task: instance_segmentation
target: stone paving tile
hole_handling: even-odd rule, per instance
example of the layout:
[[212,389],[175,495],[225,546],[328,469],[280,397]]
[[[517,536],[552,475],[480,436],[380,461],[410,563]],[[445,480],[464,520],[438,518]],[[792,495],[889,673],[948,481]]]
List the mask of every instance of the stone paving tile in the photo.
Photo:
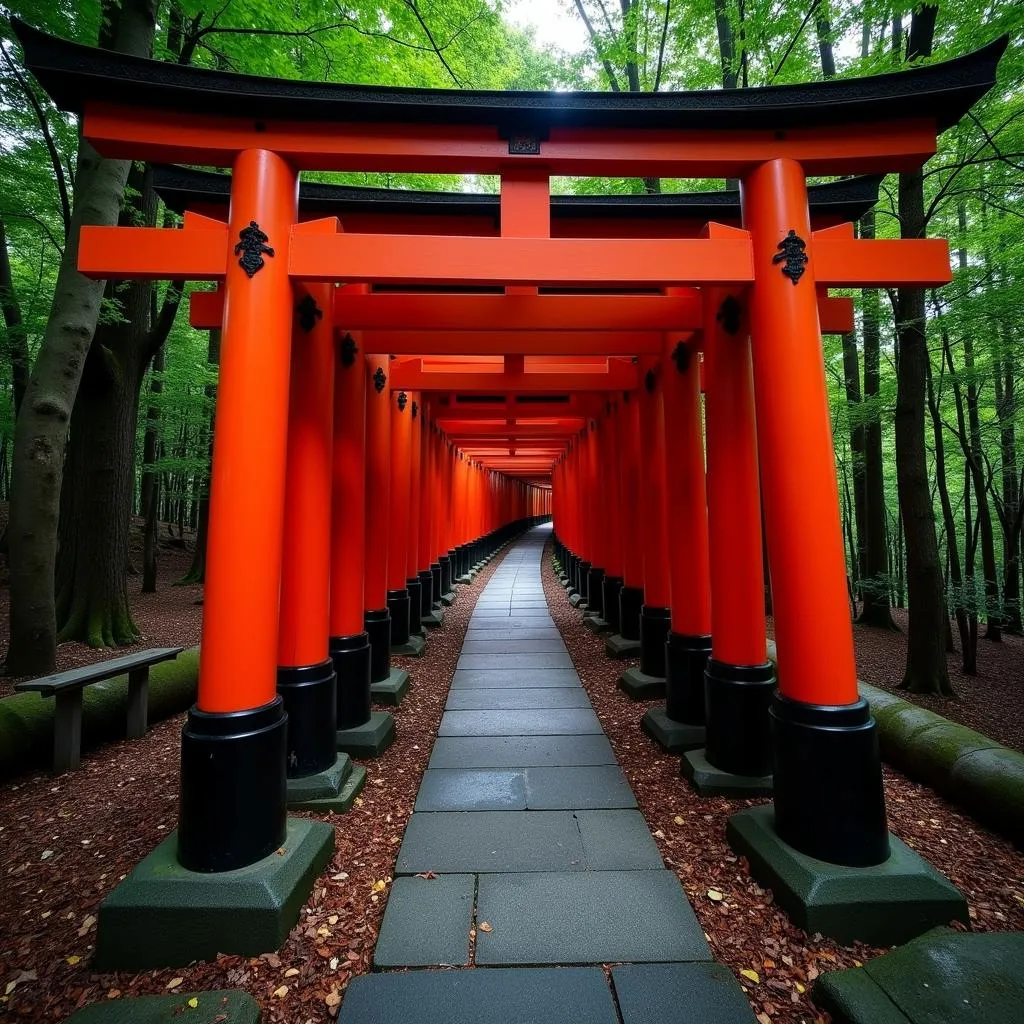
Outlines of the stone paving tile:
[[522,640],[551,639],[561,641],[561,637],[556,627],[549,627],[521,627],[517,629],[513,629],[498,627],[491,629],[470,628],[465,635],[465,642],[485,640]]
[[469,932],[472,926],[476,878],[473,874],[448,874],[429,880],[412,877],[398,877],[392,884],[374,954],[374,967],[416,967],[446,965],[469,965]]
[[487,616],[470,618],[469,630],[499,630],[545,628],[551,628],[555,625],[549,615],[513,616]]
[[663,867],[661,856],[642,814],[637,810],[578,810],[575,815],[583,841],[587,868],[592,871],[621,870],[651,870]]
[[512,710],[590,708],[591,704],[583,688],[566,686],[543,688],[513,688],[501,689],[496,687],[471,689],[465,688],[449,691],[445,710]]
[[519,711],[448,711],[444,713],[438,731],[438,736],[581,735],[586,734],[599,734],[603,731],[595,713],[588,709],[567,709],[563,710]]
[[436,740],[428,768],[502,768],[507,767],[613,765],[616,761],[608,739],[603,735],[575,736],[485,737],[441,737]]
[[521,639],[517,638],[508,640],[495,639],[465,640],[461,651],[463,655],[479,654],[490,655],[552,653],[567,653],[564,643],[561,639]]
[[685,963],[645,964],[617,966],[612,969],[612,979],[623,1024],[725,1024],[755,1024],[754,1013],[729,969],[717,963]]
[[684,961],[711,960],[710,948],[676,875],[668,870],[640,871],[539,872],[527,874],[496,874],[481,876],[478,881],[477,921],[487,920],[493,931],[477,933],[475,963],[493,965]]
[[420,812],[511,810],[525,810],[527,806],[524,770],[501,769],[487,770],[447,770],[429,769],[423,775],[414,810]]
[[[500,668],[506,669],[572,668],[572,663],[567,651],[553,653],[539,654],[512,654],[500,656]],[[495,668],[496,662],[494,655],[464,654],[459,657],[456,668],[461,669],[480,669]]]
[[451,689],[500,687],[509,688],[573,687],[582,689],[578,676],[573,669],[506,670],[498,668],[476,670],[458,670],[454,673]]
[[396,875],[410,875],[429,871],[460,873],[555,871],[573,872],[585,870],[585,857],[579,829],[572,812],[493,811],[489,812],[460,812],[414,813],[409,820],[396,863]]
[[396,1020],[410,1024],[617,1024],[618,1020],[611,992],[600,968],[440,971],[367,974],[353,979],[346,992],[338,1018],[339,1024],[395,1024]]
[[637,808],[637,802],[621,769],[617,766],[529,768],[526,773],[526,807],[532,810]]

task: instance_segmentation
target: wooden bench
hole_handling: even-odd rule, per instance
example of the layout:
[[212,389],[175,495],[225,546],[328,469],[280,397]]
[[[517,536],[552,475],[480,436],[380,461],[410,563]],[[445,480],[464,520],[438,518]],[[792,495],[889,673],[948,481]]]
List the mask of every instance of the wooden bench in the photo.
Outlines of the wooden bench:
[[54,775],[77,769],[80,765],[83,694],[85,686],[128,673],[127,737],[135,739],[145,735],[148,727],[148,692],[149,670],[151,665],[176,658],[184,647],[151,649],[16,684],[14,690],[39,692],[43,696],[55,698],[53,762]]

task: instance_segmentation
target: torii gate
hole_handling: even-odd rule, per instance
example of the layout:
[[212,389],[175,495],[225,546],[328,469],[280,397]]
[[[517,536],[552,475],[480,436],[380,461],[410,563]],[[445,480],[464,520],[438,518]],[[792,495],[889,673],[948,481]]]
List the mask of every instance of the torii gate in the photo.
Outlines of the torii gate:
[[[284,799],[286,717],[277,693],[278,615],[286,483],[305,450],[288,398],[314,394],[312,346],[295,346],[295,371],[289,375],[297,296],[316,331],[333,285],[512,290],[501,299],[547,300],[519,290],[666,290],[660,310],[673,303],[672,289],[698,289],[710,404],[723,412],[709,431],[710,546],[716,557],[729,546],[714,535],[722,530],[737,554],[711,573],[751,561],[759,463],[778,641],[780,688],[771,698],[775,817],[745,839],[755,871],[774,877],[765,850],[782,860],[810,856],[836,865],[877,866],[890,857],[874,723],[857,689],[821,344],[818,291],[838,287],[940,285],[951,278],[947,245],[932,239],[857,241],[849,224],[814,228],[805,178],[916,169],[935,152],[935,139],[991,87],[1005,39],[958,60],[876,77],[747,90],[652,94],[450,92],[278,81],[170,65],[69,44],[15,23],[29,67],[60,107],[80,113],[83,134],[102,156],[233,168],[228,222],[187,213],[183,230],[84,227],[80,237],[79,269],[102,278],[178,278],[223,281],[223,342],[211,495],[210,540],[198,702],[183,733],[182,798],[177,855],[188,885],[197,873],[270,863],[288,834]],[[297,208],[298,172],[316,169],[495,174],[501,179],[499,235],[348,233],[334,216],[302,223]],[[698,237],[594,237],[582,221],[574,234],[553,234],[550,176],[737,177],[741,183],[742,227],[708,221]],[[663,353],[645,352],[636,365],[608,356],[608,394],[633,386],[622,473],[638,473],[646,529],[667,542],[664,417],[686,427],[687,516],[697,509],[697,363],[682,344],[673,391]],[[766,693],[763,639],[725,621],[729,587],[713,580],[712,662],[723,711],[746,719],[747,691]],[[606,427],[591,427],[554,472],[555,512],[560,538],[604,557],[605,531],[585,528],[578,498],[594,499],[599,480],[597,455],[610,441]],[[437,450],[440,485],[461,512],[457,543],[531,513],[521,500],[503,503],[494,474]],[[420,395],[465,390],[525,391],[537,386],[524,364],[484,377],[371,358],[364,367],[371,382],[388,375]],[[672,596],[644,547],[644,601],[666,622]],[[386,472],[370,463],[364,512],[373,522],[387,487]],[[389,406],[371,402],[373,383],[365,388],[368,436],[382,438]],[[292,854],[306,859],[292,890],[309,884],[324,855],[322,846]],[[406,420],[389,452],[403,460],[413,447]],[[559,372],[550,386],[567,392],[582,374]],[[376,308],[374,294],[344,298]],[[718,658],[720,634],[733,644]]]

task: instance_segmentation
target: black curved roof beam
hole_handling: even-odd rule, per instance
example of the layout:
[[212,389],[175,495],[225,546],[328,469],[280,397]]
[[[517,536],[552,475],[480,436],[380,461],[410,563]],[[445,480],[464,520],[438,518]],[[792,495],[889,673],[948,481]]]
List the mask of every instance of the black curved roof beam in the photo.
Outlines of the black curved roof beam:
[[529,130],[541,138],[554,127],[684,130],[705,129],[781,130],[929,118],[940,131],[956,123],[994,84],[998,61],[1009,41],[1006,35],[967,55],[952,60],[870,77],[746,89],[644,93],[439,90],[306,82],[207,70],[120,54],[64,40],[12,19],[12,28],[23,45],[26,65],[61,109],[80,112],[89,101],[104,101],[130,106],[293,121],[329,121],[450,125],[494,125],[513,134]]
[[[302,211],[315,217],[343,216],[354,213],[375,213],[429,216],[489,216],[497,225],[500,214],[500,197],[496,194],[396,190],[305,182],[300,185],[299,200]],[[740,198],[736,191],[713,191],[653,195],[552,195],[551,218],[638,219],[738,222],[740,218]],[[153,169],[156,190],[167,205],[178,213],[198,204],[227,205],[230,192],[231,175],[165,165]],[[858,221],[877,201],[881,175],[865,175],[808,187],[808,195],[812,212],[838,222]]]

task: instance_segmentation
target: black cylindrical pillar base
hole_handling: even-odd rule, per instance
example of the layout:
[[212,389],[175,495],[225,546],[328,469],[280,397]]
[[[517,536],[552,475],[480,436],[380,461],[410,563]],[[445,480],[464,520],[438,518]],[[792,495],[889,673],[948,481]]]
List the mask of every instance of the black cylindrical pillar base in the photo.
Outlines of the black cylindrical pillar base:
[[287,729],[286,773],[289,778],[305,777],[324,770],[332,765],[336,756],[336,679],[332,660],[328,659],[316,665],[296,667],[279,667],[277,673],[277,691],[283,702],[288,721]]
[[370,650],[370,664],[371,682],[382,682],[388,679],[390,674],[391,620],[389,609],[366,611],[364,615],[364,626],[369,638]]
[[410,634],[419,634],[423,629],[421,621],[422,588],[418,576],[408,578],[406,582],[406,588],[409,595],[410,605]]
[[643,592],[642,588],[623,586],[619,594],[619,634],[624,640],[639,641],[640,637],[640,615],[643,602]]
[[439,605],[442,592],[442,572],[440,562],[433,562],[430,567],[430,571],[432,579],[432,597],[433,603]]
[[568,551],[565,566],[568,583],[568,588],[571,592],[576,589],[576,582],[578,567],[578,557],[574,554]]
[[876,723],[865,700],[843,706],[824,706],[801,703],[775,693],[769,712],[774,771],[775,830],[781,839],[804,854],[831,863],[855,867],[873,866],[887,861],[890,852]]
[[589,575],[592,564],[588,561],[580,559],[577,564],[577,582],[576,591],[580,595],[581,603],[588,601],[589,589],[588,591]]
[[605,575],[602,584],[602,602],[603,616],[613,634],[619,633],[620,626],[619,611],[619,594],[622,588],[622,577]]
[[669,719],[685,724],[702,725],[705,720],[704,695],[704,675],[707,662],[711,652],[711,635],[688,635],[670,632],[665,647],[666,683],[666,714]]
[[410,629],[410,604],[409,593],[406,588],[387,591],[387,604],[391,617],[391,646],[398,646],[409,643]]
[[588,575],[588,595],[587,599],[588,610],[599,616],[603,617],[603,582],[605,574],[604,568],[591,566]]
[[418,571],[418,578],[420,582],[421,593],[420,614],[421,619],[426,616],[431,614],[433,610],[434,593],[433,584],[433,575],[430,569]]
[[[370,690],[372,650],[369,633],[364,633],[330,638],[330,652],[337,678],[336,698],[337,720],[336,727],[340,730],[357,727],[369,721],[371,712],[371,694]],[[385,631],[384,643],[388,654],[387,670],[382,677],[386,679],[390,671],[390,633],[389,622],[384,622],[388,627]]]
[[448,554],[439,556],[439,563],[441,571],[441,594],[447,594],[451,592],[452,586],[452,564],[450,556]]
[[665,607],[643,605],[640,615],[639,635],[640,643],[640,671],[647,675],[658,678],[666,677],[665,648],[666,640],[670,630],[671,618],[670,610]]
[[723,772],[752,777],[763,777],[773,774],[768,710],[776,684],[773,664],[733,665],[710,658],[705,669],[706,756],[709,763]]
[[284,843],[286,832],[286,766],[287,716],[280,696],[257,709],[225,713],[204,712],[193,706],[182,732],[180,797],[177,859],[183,868],[198,872],[220,872],[245,867],[271,854]]

